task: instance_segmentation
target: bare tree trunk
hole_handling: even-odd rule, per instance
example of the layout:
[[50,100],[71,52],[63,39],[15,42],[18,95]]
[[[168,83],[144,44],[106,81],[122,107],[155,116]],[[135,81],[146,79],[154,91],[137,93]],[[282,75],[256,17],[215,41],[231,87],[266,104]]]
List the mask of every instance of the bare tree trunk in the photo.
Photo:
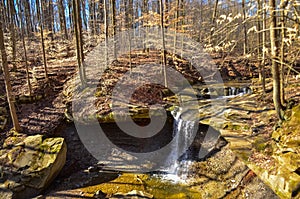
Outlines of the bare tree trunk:
[[24,5],[25,14],[26,24],[27,31],[27,35],[30,35],[33,31],[33,27],[31,17],[31,10],[30,6],[29,1],[23,1]]
[[[83,40],[82,27],[82,23],[81,12],[82,8],[81,7],[80,0],[76,0],[76,6],[73,7],[77,9],[76,11],[77,15],[76,16],[77,23],[78,37],[80,45],[79,44],[80,49],[80,53],[81,61],[83,64],[84,58],[84,54],[83,47],[84,43]],[[83,65],[82,66],[82,71],[85,79],[85,74],[84,70],[85,72]]]
[[98,9],[97,13],[99,13],[99,17],[97,17],[97,20],[100,22],[98,28],[98,32],[99,34],[102,33],[101,30],[102,32],[101,28],[101,24],[104,23],[104,0],[100,0],[98,5]]
[[27,57],[27,53],[25,40],[24,35],[25,31],[24,30],[23,24],[22,23],[21,30],[21,35],[23,47],[24,52],[25,66],[26,72],[26,76],[29,92],[29,96],[32,96],[32,90],[29,74],[29,70]]
[[3,22],[2,21],[3,29],[4,31],[7,27],[9,17],[8,16],[8,11],[9,10],[5,9],[4,1],[2,0],[0,0],[0,5],[1,19]]
[[[29,74],[28,62],[27,57],[27,53],[25,39],[25,26],[23,22],[23,20],[21,20],[20,27],[20,29],[22,41],[24,53],[25,65],[26,72],[26,76],[29,92],[30,97],[32,94],[32,90]],[[22,18],[22,12],[19,12],[19,17]]]
[[273,100],[274,104],[277,114],[278,117],[281,121],[283,118],[283,107],[281,103],[281,99],[280,92],[281,88],[280,87],[280,74],[279,67],[278,63],[276,59],[278,59],[278,51],[279,47],[277,39],[277,33],[276,29],[277,27],[275,11],[276,5],[276,0],[271,0],[269,1],[270,13],[270,38],[271,46],[272,66],[273,86]]
[[280,83],[281,83],[280,87],[281,91],[280,89],[281,102],[283,106],[285,104],[285,100],[284,83],[284,73],[285,67],[284,69],[285,57],[285,46],[284,42],[285,36],[285,9],[288,3],[289,2],[285,0],[281,0],[280,8],[281,18],[280,16],[281,30],[281,39],[280,56]]
[[[164,12],[165,14],[163,15],[168,16],[169,14],[169,0],[165,0],[165,5]],[[168,17],[166,17],[165,22],[165,24],[168,24],[169,20],[168,22]]]
[[[260,61],[261,57],[261,47],[262,41],[261,24],[261,15],[262,11],[261,0],[257,0],[257,3],[258,9],[256,13],[257,15],[257,32],[258,30],[257,37],[257,52],[258,58]],[[259,81],[263,80],[262,79],[261,70],[261,63],[259,63]]]
[[131,3],[127,0],[122,1],[124,2],[124,6],[125,18],[125,27],[127,28],[128,25],[130,20],[129,17],[130,19],[129,5],[127,4]]
[[72,31],[74,28],[74,22],[73,24],[74,20],[74,14],[70,14],[75,12],[71,9],[73,9],[73,4],[72,6],[73,2],[72,0],[69,0],[68,3],[69,20],[69,23],[71,35],[72,35],[73,32]]
[[105,42],[105,65],[107,69],[108,66],[108,22],[107,18],[108,14],[107,9],[108,3],[107,1],[109,0],[104,0],[103,7],[104,5],[104,26]]
[[179,21],[178,23],[179,17],[179,1],[181,0],[176,0],[176,4],[175,9],[176,9],[175,14],[175,27],[174,42],[174,51],[173,53],[177,52],[176,51],[177,35],[178,27]]
[[262,21],[263,25],[262,30],[263,28],[262,37],[262,46],[263,44],[262,51],[262,56],[261,69],[260,74],[261,72],[262,82],[263,93],[267,92],[266,91],[265,82],[265,68],[266,52],[266,0],[263,0],[263,4],[262,13],[263,18]]
[[0,20],[0,47],[2,59],[2,63],[4,75],[5,87],[6,88],[7,100],[9,105],[10,111],[10,113],[15,131],[20,132],[21,132],[21,127],[18,120],[15,106],[14,102],[14,98],[12,95],[12,87],[10,81],[10,76],[8,67],[7,56],[4,43],[4,36],[2,26],[2,20]]
[[[203,0],[200,0],[200,27],[201,27],[202,27],[203,21]],[[202,33],[201,28],[200,28],[199,29],[199,41],[202,42]]]
[[131,41],[132,24],[133,22],[133,1],[131,0],[126,1],[126,0],[124,1],[125,11],[125,25],[126,29],[128,32],[129,48],[129,60],[130,74],[132,71],[132,63],[131,46],[132,46]]
[[41,0],[42,8],[44,28],[45,26],[47,30],[53,34],[50,34],[52,40],[54,39],[54,35],[55,31],[54,26],[54,17],[53,4],[52,0],[43,0],[42,2]]
[[95,15],[96,11],[95,13],[96,5],[95,0],[94,0],[90,2],[89,5],[89,12],[90,10],[89,19],[89,27],[91,31],[93,36],[95,36],[96,32],[96,13]]
[[147,55],[149,55],[148,40],[148,34],[149,30],[148,17],[149,13],[148,0],[143,0],[142,12],[143,14],[143,26],[144,26],[146,30],[145,35],[145,41],[143,45],[144,45],[143,48],[144,48],[144,52],[147,52]]
[[16,69],[16,42],[15,25],[15,19],[14,21],[15,16],[15,12],[14,1],[9,1],[10,15],[10,28],[11,34],[12,50],[12,57],[13,67],[13,71],[16,71],[17,67]]
[[41,2],[40,0],[41,6],[41,13],[43,13],[43,25],[44,29],[45,29],[52,33],[53,34],[50,34],[52,41],[54,38],[54,27],[53,6],[53,2],[50,0],[42,0]]
[[82,45],[80,35],[80,7],[79,7],[80,5],[78,1],[79,0],[73,0],[73,5],[74,21],[74,25],[76,41],[76,47],[78,68],[81,82],[83,87],[86,87],[86,81],[84,73],[83,63],[83,59],[82,54],[83,54],[82,49]]
[[[87,21],[86,6],[86,0],[81,0],[80,2],[79,0],[79,4],[81,1],[81,7],[82,15],[83,21],[82,19],[85,28],[87,28]],[[81,29],[83,27],[81,23]]]
[[[146,11],[147,13],[146,8],[147,0],[142,0],[142,12],[141,14],[143,18],[142,24],[144,28],[146,24],[145,15],[146,17]],[[145,35],[145,38],[143,44],[143,52],[145,52],[147,44],[146,43],[147,39],[147,35]]]
[[214,32],[215,20],[217,16],[218,2],[220,1],[216,0],[214,7],[214,10],[212,18],[212,26],[213,26],[210,32],[209,43],[212,44],[212,37]]
[[117,57],[116,50],[116,43],[115,39],[116,31],[116,4],[115,0],[111,0],[112,14],[111,12],[112,18],[112,30],[113,30],[112,34],[114,42],[113,43],[113,47],[114,59],[118,58]]
[[[94,1],[93,6],[93,15],[94,21],[93,26],[94,34],[97,34],[99,31],[96,30],[100,28],[97,28],[97,21],[98,19],[96,9],[96,3],[94,0],[93,3]],[[99,3],[98,4],[99,6]]]
[[180,5],[181,14],[179,15],[182,17],[181,26],[181,32],[182,30],[181,35],[181,51],[180,55],[182,58],[183,54],[183,38],[185,37],[183,37],[185,33],[184,24],[185,26],[185,17],[184,4],[184,0],[181,0]]
[[59,0],[58,3],[59,12],[60,24],[61,32],[62,30],[64,31],[64,35],[65,39],[68,39],[68,35],[66,23],[65,10],[64,3],[63,5],[63,0]]
[[54,13],[54,10],[53,1],[51,0],[49,0],[48,4],[49,16],[50,24],[49,22],[49,27],[50,27],[49,31],[50,31],[54,34],[51,34],[51,38],[53,41],[55,32]]
[[246,13],[245,4],[245,0],[242,0],[243,17],[243,23],[244,39],[244,55],[246,55],[248,50],[247,51],[248,45],[247,34],[246,19]]
[[164,77],[164,81],[165,87],[168,87],[167,82],[166,65],[166,57],[165,42],[164,25],[164,13],[163,4],[163,0],[160,0],[160,11],[161,19],[160,17],[161,22],[161,26],[162,42],[162,69]]
[[[263,26],[263,33],[260,31],[262,31],[261,24],[261,17],[263,14],[264,16],[264,8],[262,8],[262,2],[261,0],[257,0],[258,8],[257,14],[258,18],[258,24],[257,22],[258,30],[258,55],[259,59],[261,59],[259,63],[259,80],[262,84],[263,94],[265,94],[265,83],[264,64],[264,58],[265,60],[264,53],[264,49],[265,43],[264,45],[265,39],[265,32],[264,27],[265,29],[265,24]],[[265,20],[265,17],[263,16],[263,20]],[[262,22],[264,23],[266,22]]]
[[[43,7],[43,3],[39,3],[41,2],[38,0],[36,0],[37,11],[37,15],[40,27],[41,41],[42,46],[43,60],[45,76],[46,81],[48,81],[48,76],[47,61],[45,48],[44,35],[43,30],[44,32],[43,23],[43,18],[42,15],[44,14],[40,12],[44,10]],[[41,5],[41,10],[40,8]]]

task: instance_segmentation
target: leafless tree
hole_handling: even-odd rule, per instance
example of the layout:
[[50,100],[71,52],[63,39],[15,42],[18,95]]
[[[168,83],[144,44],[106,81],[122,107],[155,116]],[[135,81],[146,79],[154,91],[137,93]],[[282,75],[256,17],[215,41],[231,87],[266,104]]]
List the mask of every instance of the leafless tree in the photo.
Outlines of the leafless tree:
[[15,106],[14,102],[14,98],[12,94],[12,88],[10,80],[10,76],[8,67],[7,56],[4,43],[4,37],[2,25],[2,21],[0,19],[0,47],[2,60],[2,64],[3,68],[4,76],[6,90],[7,100],[9,105],[10,111],[10,113],[12,120],[14,128],[17,132],[19,132],[21,131],[21,127],[18,120]]
[[271,45],[272,65],[273,86],[273,100],[276,111],[279,118],[279,119],[283,119],[283,105],[282,107],[280,92],[281,90],[280,85],[281,87],[280,80],[280,74],[278,60],[278,52],[279,46],[277,38],[278,38],[278,31],[276,30],[277,26],[276,12],[275,7],[276,9],[276,0],[271,0],[269,1],[270,13],[270,39]]

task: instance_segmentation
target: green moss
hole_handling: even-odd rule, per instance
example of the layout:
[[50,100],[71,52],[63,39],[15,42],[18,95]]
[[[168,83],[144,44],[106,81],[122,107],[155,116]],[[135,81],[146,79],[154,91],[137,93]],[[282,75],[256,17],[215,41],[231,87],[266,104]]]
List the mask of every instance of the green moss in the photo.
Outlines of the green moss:
[[102,92],[100,91],[96,91],[94,95],[96,97],[101,97],[102,96]]
[[186,186],[165,181],[161,181],[161,179],[157,178],[148,178],[145,182],[147,191],[153,195],[155,196],[153,197],[158,199],[171,198],[177,199],[190,198],[197,198],[201,199],[201,195],[199,192],[190,189]]
[[4,141],[3,148],[8,148],[6,147],[14,146],[22,141],[24,138],[20,136],[13,136],[9,137]]
[[273,149],[272,148],[272,143],[271,145],[270,141],[266,141],[266,139],[261,137],[257,137],[259,138],[256,138],[252,145],[253,145],[254,148],[258,151],[264,153],[268,153],[268,154],[272,153]]
[[298,133],[299,133],[300,129],[300,105],[296,105],[291,111],[289,120],[283,122],[280,128],[273,132],[272,137],[274,139],[278,142],[279,142],[279,145],[287,147],[294,148],[299,147],[300,143],[300,137]]
[[224,129],[228,130],[239,131],[243,130],[247,130],[249,129],[248,125],[247,127],[243,125],[243,126],[238,124],[234,124],[230,122],[227,122],[224,127]]
[[191,189],[186,186],[165,181],[162,181],[161,179],[149,176],[150,175],[142,174],[123,173],[122,175],[115,179],[92,186],[85,187],[80,189],[88,195],[85,196],[92,196],[96,191],[100,190],[105,193],[111,195],[118,193],[127,193],[133,190],[143,191],[149,193],[154,196],[155,199],[163,199],[167,198],[174,199],[185,199],[190,198],[195,199],[193,198],[202,199],[200,192]]
[[48,138],[44,140],[40,147],[40,150],[44,152],[45,153],[54,154],[58,153],[61,149],[63,141],[63,138]]
[[248,160],[251,155],[252,152],[249,150],[233,150],[237,156],[247,164],[249,163],[249,160]]

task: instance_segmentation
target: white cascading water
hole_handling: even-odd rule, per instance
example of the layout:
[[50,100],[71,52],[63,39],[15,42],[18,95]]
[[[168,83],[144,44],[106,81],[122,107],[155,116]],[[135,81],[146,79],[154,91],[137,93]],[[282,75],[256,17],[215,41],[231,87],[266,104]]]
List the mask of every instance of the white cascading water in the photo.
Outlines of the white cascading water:
[[[164,178],[162,179],[168,180],[175,183],[186,183],[187,179],[188,171],[191,161],[183,160],[179,161],[179,159],[186,151],[189,147],[193,141],[198,129],[198,121],[194,119],[194,111],[187,111],[183,112],[180,108],[179,110],[171,112],[174,118],[173,131],[173,137],[172,150],[168,157],[166,161],[170,163],[170,166],[163,172],[167,173],[160,177]],[[185,116],[183,120],[183,113]],[[187,115],[186,114],[190,114],[190,117]]]
[[[161,179],[170,181],[176,183],[181,183],[183,184],[188,183],[188,176],[190,167],[193,162],[184,156],[192,143],[198,130],[199,122],[195,115],[197,115],[199,110],[183,110],[179,108],[172,111],[173,119],[174,117],[173,131],[172,150],[166,160],[167,165],[169,165],[167,168],[162,170],[165,174],[159,176]],[[202,132],[204,137],[199,150],[198,157],[199,159],[206,157],[215,147],[220,137],[220,133],[212,128],[210,127],[204,131],[206,132]],[[222,96],[215,99],[217,100],[227,98],[231,98],[244,95],[245,94],[251,93],[251,89],[247,87],[240,89],[231,86],[230,91],[228,96]]]

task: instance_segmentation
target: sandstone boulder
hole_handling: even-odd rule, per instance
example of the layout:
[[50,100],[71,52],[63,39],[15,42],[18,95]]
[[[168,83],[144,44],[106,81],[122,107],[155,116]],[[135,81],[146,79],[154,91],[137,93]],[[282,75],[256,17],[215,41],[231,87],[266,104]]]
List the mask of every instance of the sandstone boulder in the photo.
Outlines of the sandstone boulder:
[[51,182],[59,173],[65,164],[67,148],[63,138],[48,138],[44,139],[42,135],[37,135],[25,137],[16,135],[15,137],[9,137],[4,143],[2,150],[0,150],[0,196],[5,195],[9,198],[30,198],[37,195],[48,186]]

